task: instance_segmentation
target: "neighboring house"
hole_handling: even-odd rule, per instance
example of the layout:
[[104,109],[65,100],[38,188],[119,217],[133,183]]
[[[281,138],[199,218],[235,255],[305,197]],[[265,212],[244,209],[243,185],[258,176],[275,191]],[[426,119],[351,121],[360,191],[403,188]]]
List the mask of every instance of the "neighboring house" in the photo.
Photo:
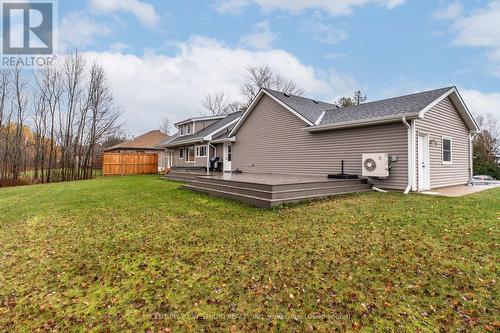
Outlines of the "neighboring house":
[[[206,167],[210,156],[220,156],[224,162],[224,171],[240,171],[244,173],[264,173],[324,176],[341,173],[341,165],[344,160],[344,173],[362,176],[367,167],[363,160],[363,154],[382,154],[388,158],[388,176],[368,178],[372,184],[381,188],[406,191],[423,191],[441,187],[468,183],[472,176],[472,136],[478,129],[477,125],[455,87],[439,89],[367,103],[350,107],[340,108],[336,105],[302,97],[290,95],[263,88],[246,111],[219,119],[201,130],[197,129],[200,119],[194,118],[177,124],[181,134],[166,145],[169,150],[173,167]],[[201,118],[210,121],[215,120],[211,118]]]
[[148,153],[154,153],[158,154],[158,167],[159,171],[165,170],[166,164],[166,156],[164,150],[159,146],[169,139],[169,136],[159,130],[153,130],[129,140],[123,142],[114,146],[108,148],[104,150],[104,152],[123,153],[137,152]]
[[167,166],[175,168],[187,168],[208,170],[211,158],[219,157],[222,163],[224,171],[232,171],[231,162],[232,158],[231,145],[232,139],[226,137],[243,113],[237,112],[228,115],[218,116],[197,117],[188,119],[175,124],[179,132],[162,146],[166,148]]

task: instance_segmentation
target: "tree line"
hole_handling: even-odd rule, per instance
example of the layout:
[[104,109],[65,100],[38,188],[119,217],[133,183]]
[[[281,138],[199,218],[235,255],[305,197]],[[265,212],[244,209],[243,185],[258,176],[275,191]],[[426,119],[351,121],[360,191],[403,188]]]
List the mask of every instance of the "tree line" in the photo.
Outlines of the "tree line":
[[84,179],[92,178],[98,162],[96,158],[100,146],[107,138],[115,136],[121,128],[119,121],[120,112],[115,103],[106,76],[105,70],[97,63],[89,63],[82,54],[75,52],[61,58],[56,66],[30,71],[21,67],[0,71],[0,186],[26,182],[43,183]]

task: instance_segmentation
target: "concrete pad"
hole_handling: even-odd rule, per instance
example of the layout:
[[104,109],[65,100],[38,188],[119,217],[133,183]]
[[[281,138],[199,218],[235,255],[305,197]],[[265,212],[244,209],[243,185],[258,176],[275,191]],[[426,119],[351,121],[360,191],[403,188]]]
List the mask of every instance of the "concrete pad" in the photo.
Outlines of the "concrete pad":
[[495,188],[500,186],[500,182],[493,182],[486,185],[462,185],[446,187],[441,188],[426,192],[422,192],[420,193],[431,195],[437,195],[449,197],[459,197]]

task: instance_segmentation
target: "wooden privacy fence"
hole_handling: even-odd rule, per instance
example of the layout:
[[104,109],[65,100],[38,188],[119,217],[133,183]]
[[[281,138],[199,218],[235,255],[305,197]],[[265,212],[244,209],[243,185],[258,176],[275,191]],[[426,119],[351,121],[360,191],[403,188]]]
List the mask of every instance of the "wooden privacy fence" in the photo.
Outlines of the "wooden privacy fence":
[[155,153],[105,153],[103,155],[103,176],[120,175],[152,174],[158,173],[158,155]]

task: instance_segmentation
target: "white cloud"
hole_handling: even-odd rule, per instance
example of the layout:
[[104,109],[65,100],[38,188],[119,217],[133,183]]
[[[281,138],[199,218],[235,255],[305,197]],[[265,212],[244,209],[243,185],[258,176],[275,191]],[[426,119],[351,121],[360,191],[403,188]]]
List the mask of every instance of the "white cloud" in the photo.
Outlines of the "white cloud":
[[239,86],[245,74],[245,68],[251,65],[267,64],[280,74],[294,80],[308,92],[308,96],[331,101],[342,95],[350,95],[356,86],[355,81],[347,75],[340,74],[332,70],[328,73],[317,72],[313,67],[302,64],[296,57],[282,50],[260,50],[252,51],[241,48],[231,48],[216,40],[200,37],[195,37],[178,45],[179,51],[175,56],[170,56],[150,53],[141,57],[114,52],[88,53],[91,57],[96,59],[106,70],[117,101],[124,111],[123,119],[128,127],[136,134],[158,127],[161,116],[168,116],[173,122],[198,114],[202,110],[201,101],[207,92],[223,90],[236,99],[240,99]]
[[435,11],[433,15],[433,18],[437,20],[448,20],[455,19],[461,16],[463,12],[463,5],[458,1],[451,3],[447,6],[444,8]]
[[325,21],[321,13],[317,12],[314,16],[308,19],[303,20],[300,24],[300,30],[307,33],[311,35],[312,38],[323,43],[332,45],[346,39],[349,35],[345,28],[339,27],[339,25],[336,26],[325,23]]
[[118,53],[125,51],[126,49],[130,47],[130,45],[124,43],[118,42],[111,44],[109,50],[110,48],[110,51]]
[[274,33],[271,30],[269,21],[263,21],[255,24],[254,32],[251,33],[242,37],[240,41],[243,45],[248,46],[252,48],[259,49],[270,49],[276,37]]
[[500,100],[500,92],[486,93],[476,90],[469,90],[465,89],[459,91],[468,107],[471,112],[476,115],[480,115],[484,116],[490,113],[498,118],[500,115],[500,103],[497,102]]
[[130,12],[138,18],[142,25],[149,27],[154,27],[158,25],[160,21],[160,17],[157,13],[154,7],[150,4],[143,1],[137,0],[90,0],[91,8],[99,12],[107,13],[111,13],[117,11],[125,11]]
[[[483,48],[486,52],[487,57],[491,60],[492,68],[489,73],[500,77],[500,0],[490,0],[484,7],[471,11],[466,15],[463,14],[463,10],[459,9],[460,5],[456,5],[456,9],[446,9],[442,12],[437,13],[437,17],[445,19],[450,19],[453,21],[451,31],[455,34],[454,41],[455,45],[472,47],[477,48]],[[433,15],[436,17],[436,13]]]
[[89,15],[84,12],[75,12],[68,15],[62,19],[59,31],[60,48],[64,51],[72,47],[77,47],[81,48],[93,44],[96,38],[101,37],[105,37],[111,34],[111,30],[105,25],[92,20]]
[[371,3],[379,4],[391,9],[406,2],[406,0],[311,0],[307,1],[303,0],[216,0],[214,4],[219,13],[226,13],[239,14],[248,6],[253,3],[254,3],[261,7],[264,11],[283,10],[293,13],[298,13],[310,9],[317,9],[325,11],[331,15],[346,15],[351,13],[354,7],[359,7]]
[[455,41],[457,44],[476,47],[485,47],[500,48],[500,1],[491,1],[486,7],[473,12],[468,16],[458,19],[455,23],[454,29],[457,30],[458,34]]

